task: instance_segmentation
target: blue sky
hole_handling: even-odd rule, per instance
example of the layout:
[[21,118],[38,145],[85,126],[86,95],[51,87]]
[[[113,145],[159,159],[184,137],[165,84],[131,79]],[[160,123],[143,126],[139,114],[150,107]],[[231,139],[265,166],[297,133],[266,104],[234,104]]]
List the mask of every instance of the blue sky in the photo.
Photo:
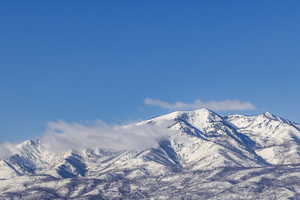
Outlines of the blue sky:
[[0,111],[0,141],[19,141],[41,135],[49,121],[63,120],[68,121],[87,121],[99,119],[111,123],[124,123],[168,112],[168,109],[143,104],[146,98],[158,100],[172,104],[178,101],[189,104],[199,99],[205,102],[212,101],[236,100],[253,104],[257,109],[241,111],[228,111],[224,113],[241,113],[252,114],[269,111],[295,121],[300,121],[299,105],[300,99],[299,68],[300,36],[300,3],[296,1],[191,1],[187,2],[179,1],[50,1],[30,1],[2,2],[0,8]]

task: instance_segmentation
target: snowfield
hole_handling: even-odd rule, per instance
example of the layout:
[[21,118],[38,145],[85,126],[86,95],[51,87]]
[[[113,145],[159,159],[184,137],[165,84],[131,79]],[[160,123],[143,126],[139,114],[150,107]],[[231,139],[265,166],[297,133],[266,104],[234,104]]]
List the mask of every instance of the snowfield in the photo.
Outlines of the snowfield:
[[12,156],[0,161],[0,199],[109,199],[113,200],[120,199],[206,199],[226,200],[243,199],[300,199],[300,129],[298,124],[269,113],[252,116],[235,115],[223,116],[206,109],[200,109],[192,111],[178,111],[137,123],[128,125],[125,127],[164,126],[171,130],[173,134],[159,140],[154,147],[141,150],[114,151],[98,148],[60,152],[49,151],[38,141],[26,141],[14,147]]

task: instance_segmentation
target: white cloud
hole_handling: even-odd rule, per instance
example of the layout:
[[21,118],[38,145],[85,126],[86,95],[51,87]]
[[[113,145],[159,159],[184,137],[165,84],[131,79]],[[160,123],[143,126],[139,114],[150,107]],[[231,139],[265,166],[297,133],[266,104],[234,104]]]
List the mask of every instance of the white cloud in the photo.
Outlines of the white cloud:
[[157,106],[165,109],[172,110],[190,110],[194,109],[205,108],[210,109],[216,111],[230,111],[253,110],[256,108],[255,107],[252,103],[248,102],[244,102],[237,100],[233,100],[215,101],[211,101],[205,102],[201,100],[196,100],[192,103],[177,102],[173,103],[168,102],[157,99],[146,98],[144,101],[144,105]]
[[99,148],[107,149],[115,151],[126,150],[143,150],[157,145],[158,141],[163,138],[168,136],[172,132],[163,127],[145,126],[138,126],[134,125],[126,126],[114,126],[106,124],[100,121],[97,121],[93,124],[68,123],[66,122],[60,121],[58,122],[52,122],[48,124],[48,128],[41,140],[41,144],[48,149],[53,151],[64,151],[72,149]]
[[[117,125],[109,125],[101,121],[97,121],[88,124],[84,123],[58,121],[56,122],[49,122],[46,131],[39,139],[41,146],[51,152],[57,153],[72,150],[82,150],[87,148],[92,149],[99,148],[113,151],[132,150],[142,150],[153,147],[158,146],[158,141],[169,136],[172,132],[166,125],[156,126],[147,125],[139,126],[134,124],[125,126]],[[10,156],[19,152],[18,144],[15,144],[6,142],[4,143],[0,143],[0,159],[5,159],[10,157]]]
[[6,142],[4,143],[0,143],[0,159],[5,159],[17,152],[15,152],[16,144]]

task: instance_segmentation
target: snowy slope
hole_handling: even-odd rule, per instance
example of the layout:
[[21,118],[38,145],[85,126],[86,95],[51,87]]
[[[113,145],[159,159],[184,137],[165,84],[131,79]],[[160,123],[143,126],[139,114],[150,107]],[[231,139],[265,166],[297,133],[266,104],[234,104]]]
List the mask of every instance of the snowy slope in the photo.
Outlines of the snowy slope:
[[250,137],[256,144],[256,151],[258,155],[259,155],[269,162],[273,164],[292,164],[299,163],[300,155],[299,156],[300,129],[293,123],[289,121],[274,115],[270,113],[266,113],[256,116],[244,116],[238,115],[228,116],[227,120],[235,126],[238,131]]
[[[134,124],[130,124],[125,127],[164,126],[173,131],[169,137],[161,139],[156,145],[149,149],[132,151],[112,151],[99,148],[64,152],[50,152],[38,141],[27,141],[15,146],[14,155],[0,162],[0,199],[40,199],[44,196],[51,199],[88,199],[96,198],[111,199],[115,198],[128,199],[147,199],[151,197],[155,199],[175,199],[188,196],[192,199],[204,198],[209,199],[236,199],[252,197],[256,199],[269,199],[269,189],[280,199],[297,196],[300,183],[299,171],[300,159],[300,131],[298,125],[268,112],[254,116],[232,115],[224,117],[212,111],[205,109],[191,111],[179,111],[164,115]],[[294,184],[290,189],[283,185],[287,183]]]

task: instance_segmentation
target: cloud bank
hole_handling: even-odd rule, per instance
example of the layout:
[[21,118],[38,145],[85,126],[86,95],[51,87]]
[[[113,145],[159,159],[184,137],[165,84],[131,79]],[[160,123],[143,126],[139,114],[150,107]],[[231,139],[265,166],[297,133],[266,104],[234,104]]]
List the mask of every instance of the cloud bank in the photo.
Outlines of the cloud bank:
[[[56,153],[72,150],[79,151],[85,149],[96,149],[98,148],[110,151],[139,150],[138,151],[157,146],[159,141],[166,138],[171,135],[173,130],[167,129],[167,125],[161,124],[162,125],[153,126],[145,124],[141,126],[133,124],[125,126],[117,125],[109,125],[101,121],[97,121],[88,123],[58,121],[56,122],[49,122],[46,130],[43,135],[39,139],[39,143],[41,147],[49,152]],[[13,155],[22,151],[22,144],[5,143],[0,143],[0,159],[6,159]]]
[[64,151],[72,149],[78,150],[88,148],[92,149],[95,148],[100,148],[113,151],[132,150],[143,150],[157,145],[159,140],[169,136],[172,132],[166,128],[158,126],[136,126],[138,125],[123,126],[109,125],[100,121],[96,121],[95,123],[91,124],[69,123],[62,121],[57,122],[52,122],[48,124],[48,128],[41,140],[41,144],[46,148],[53,151]]
[[237,100],[233,100],[215,101],[211,101],[205,102],[201,100],[196,100],[192,103],[177,102],[173,103],[168,102],[157,99],[146,98],[144,101],[144,105],[155,106],[170,110],[191,110],[195,109],[204,108],[210,109],[216,111],[234,111],[249,110],[253,110],[256,108],[255,107],[252,103],[248,102],[244,102]]
[[5,159],[14,154],[15,152],[16,154],[15,148],[16,150],[16,144],[10,143],[4,142],[6,143],[0,143],[0,159]]

